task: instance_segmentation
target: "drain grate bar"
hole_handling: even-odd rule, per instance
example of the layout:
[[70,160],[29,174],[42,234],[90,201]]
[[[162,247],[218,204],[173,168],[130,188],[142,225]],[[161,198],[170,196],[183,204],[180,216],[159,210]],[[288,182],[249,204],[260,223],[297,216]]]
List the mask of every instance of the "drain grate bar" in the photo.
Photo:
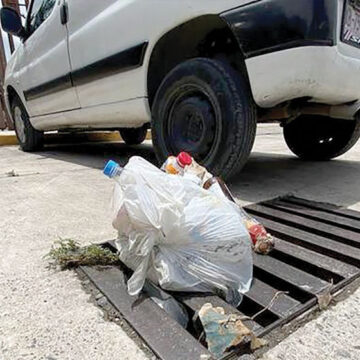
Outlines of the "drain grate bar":
[[360,237],[358,233],[336,227],[321,222],[308,219],[298,215],[294,215],[282,210],[277,210],[275,206],[269,206],[270,202],[263,205],[252,205],[246,208],[248,211],[256,216],[258,215],[287,224],[306,231],[333,239],[337,241],[347,243],[352,246],[360,247]]
[[211,356],[208,350],[204,347],[192,336],[148,297],[144,296],[139,298],[130,296],[127,291],[126,278],[123,272],[116,267],[103,267],[98,269],[93,267],[82,266],[81,269],[106,297],[109,301],[124,317],[138,333],[160,359],[176,359],[180,360],[199,359],[202,354]]
[[341,216],[342,222],[346,218],[356,220],[360,220],[360,212],[354,210],[348,209],[340,208],[334,205],[322,203],[315,202],[304,199],[299,198],[292,196],[287,197],[281,199],[289,203],[300,205],[307,209],[312,209],[321,211],[323,213],[328,213],[337,215]]
[[312,273],[316,273],[317,276],[323,272],[329,275],[326,280],[333,279],[336,283],[335,279],[338,278],[339,280],[357,274],[359,270],[354,266],[348,264],[341,261],[306,248],[298,246],[280,239],[276,237],[276,248],[272,255],[279,259],[284,259],[286,257],[287,262],[303,261],[303,268],[307,268],[311,267]]
[[[318,203],[294,197],[288,197],[264,202],[246,207],[247,211],[254,216],[275,236],[276,247],[268,256],[254,255],[254,279],[250,291],[245,295],[240,306],[236,309],[214,294],[195,294],[171,292],[172,296],[187,309],[190,318],[196,319],[196,314],[206,302],[224,308],[227,313],[235,313],[241,316],[250,317],[262,310],[265,310],[252,321],[244,321],[258,336],[262,336],[302,314],[316,305],[318,295],[327,290],[334,293],[360,276],[360,213],[352,210],[341,209],[332,205]],[[197,321],[185,330],[156,305],[150,298],[142,296],[137,300],[127,294],[126,285],[126,275],[117,267],[107,267],[104,271],[86,267],[82,269],[98,288],[120,312],[158,356],[163,360],[199,359],[201,354],[208,354],[207,350],[198,340],[201,336],[201,329]],[[223,359],[236,358],[245,351],[242,346],[225,355]],[[268,305],[278,291],[287,292],[278,296],[272,306],[268,309]],[[104,245],[116,252],[114,242],[108,242]]]
[[[269,207],[287,212],[287,213],[292,214],[299,215],[303,217],[308,219],[322,222],[331,225],[337,226],[351,231],[360,232],[360,224],[359,224],[351,219],[344,217],[343,216],[341,224],[339,224],[339,216],[334,214],[328,213],[322,211],[311,209],[304,209],[303,206],[287,202],[280,199],[279,200],[275,200],[269,203]],[[264,203],[265,207],[268,203]]]
[[328,238],[310,233],[275,221],[276,220],[270,220],[258,214],[253,215],[274,235],[279,238],[303,247],[306,247],[320,253],[359,267],[360,267],[360,250],[356,248]]
[[320,293],[329,286],[329,283],[293,266],[284,263],[270,256],[265,256],[254,254],[254,265],[271,274],[313,295]]
[[[246,297],[250,299],[263,307],[267,306],[277,293],[277,290],[260,280],[256,278],[253,281],[251,288],[246,294]],[[281,294],[277,300],[271,308],[271,312],[280,318],[285,317],[295,309],[301,305],[299,301],[296,300],[285,294]]]

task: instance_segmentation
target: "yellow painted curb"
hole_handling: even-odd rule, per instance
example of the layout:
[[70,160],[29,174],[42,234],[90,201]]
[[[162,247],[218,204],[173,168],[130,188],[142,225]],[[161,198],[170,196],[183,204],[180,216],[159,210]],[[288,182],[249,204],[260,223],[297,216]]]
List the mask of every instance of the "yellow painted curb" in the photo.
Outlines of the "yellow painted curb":
[[0,133],[0,146],[3,146],[14,145],[18,144],[17,140],[16,135],[12,134],[1,134],[1,131]]
[[[100,142],[123,141],[118,131],[114,131],[112,132],[95,132],[81,133],[81,132],[73,134],[74,138],[77,136],[84,140],[89,141]],[[18,142],[15,134],[2,134],[0,131],[0,146],[18,145]],[[51,144],[58,139],[60,140],[65,137],[67,138],[71,138],[72,134],[62,133],[56,133],[52,134],[45,135],[49,139],[51,139]],[[151,131],[149,130],[146,137],[146,140],[151,140]]]
[[[123,141],[119,132],[115,131],[113,132],[91,132],[87,133],[87,139],[90,141]],[[152,139],[151,135],[151,131],[149,130],[146,137],[146,140],[150,140]]]
[[91,141],[99,141],[103,142],[110,141],[122,141],[119,132],[115,131],[113,132],[92,132],[86,133],[86,140]]

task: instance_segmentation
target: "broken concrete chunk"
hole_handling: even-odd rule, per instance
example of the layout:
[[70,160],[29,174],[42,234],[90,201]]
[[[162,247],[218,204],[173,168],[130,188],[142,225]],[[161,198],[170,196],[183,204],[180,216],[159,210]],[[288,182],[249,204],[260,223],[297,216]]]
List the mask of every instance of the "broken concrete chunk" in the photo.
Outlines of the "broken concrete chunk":
[[267,344],[263,339],[258,339],[250,329],[245,326],[238,315],[234,314],[225,314],[223,307],[214,307],[209,303],[205,303],[199,311],[199,317],[204,329],[209,351],[217,358],[221,358],[231,347],[239,345],[246,337],[251,338],[251,349],[255,350]]

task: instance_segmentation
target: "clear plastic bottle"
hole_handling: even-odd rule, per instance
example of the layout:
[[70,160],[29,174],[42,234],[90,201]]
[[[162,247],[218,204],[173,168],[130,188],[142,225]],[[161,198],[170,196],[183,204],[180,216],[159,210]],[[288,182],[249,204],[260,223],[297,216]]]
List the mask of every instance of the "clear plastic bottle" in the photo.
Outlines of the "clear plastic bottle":
[[[274,240],[272,236],[267,232],[264,226],[257,221],[257,220],[250,216],[239,206],[239,210],[241,217],[242,217],[250,236],[253,244],[254,251],[261,254],[268,254],[274,247]],[[220,178],[216,177],[212,177],[204,183],[203,188],[215,194],[216,196],[225,198],[236,204],[235,198],[230,191],[227,186]]]
[[116,162],[112,160],[108,161],[104,168],[103,173],[110,178],[115,180],[115,181],[119,182],[119,179],[124,169],[123,167],[122,167]]
[[162,166],[161,169],[162,170],[169,174],[180,175],[184,175],[184,168],[192,164],[192,158],[189,154],[185,152],[180,152],[177,157],[173,156],[169,156],[168,158]]
[[220,178],[216,177],[212,177],[206,181],[203,186],[204,189],[208,190],[213,193],[219,197],[224,197],[231,201],[232,202],[236,203],[235,199],[228,188],[226,184]]

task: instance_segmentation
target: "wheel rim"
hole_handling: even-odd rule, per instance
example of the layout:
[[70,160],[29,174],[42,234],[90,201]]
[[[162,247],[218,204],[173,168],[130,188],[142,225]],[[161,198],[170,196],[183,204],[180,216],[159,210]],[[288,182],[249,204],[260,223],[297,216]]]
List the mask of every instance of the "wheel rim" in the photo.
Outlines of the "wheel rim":
[[14,123],[16,132],[19,139],[23,144],[26,141],[25,126],[24,120],[22,115],[23,115],[22,111],[19,107],[15,107],[14,110]]
[[215,99],[201,88],[194,85],[186,85],[186,87],[178,88],[176,94],[174,94],[167,111],[164,132],[166,145],[169,153],[176,154],[182,151],[187,151],[198,161],[204,164],[210,161],[216,151],[219,142],[220,126],[221,122],[219,118],[221,116],[217,108]]

